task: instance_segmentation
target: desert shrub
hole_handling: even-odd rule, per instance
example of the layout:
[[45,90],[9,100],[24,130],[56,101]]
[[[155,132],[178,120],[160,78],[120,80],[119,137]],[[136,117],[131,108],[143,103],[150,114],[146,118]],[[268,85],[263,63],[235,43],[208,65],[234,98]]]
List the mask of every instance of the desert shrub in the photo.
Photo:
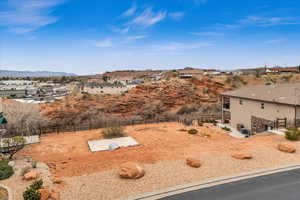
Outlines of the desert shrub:
[[188,133],[191,134],[197,134],[198,132],[198,130],[196,129],[192,129],[188,130]]
[[2,161],[0,161],[0,180],[3,180],[8,178],[14,174],[14,171],[12,167],[8,165],[8,161],[4,160]]
[[28,166],[24,167],[21,169],[20,175],[23,176],[27,173],[31,171],[29,170],[32,169]]
[[123,137],[125,136],[124,131],[124,129],[120,126],[111,126],[113,127],[109,127],[102,131],[102,135],[106,138],[112,138]]
[[38,190],[42,188],[43,184],[43,180],[42,179],[35,181],[31,186],[30,184],[30,188],[35,189],[33,190]]
[[8,153],[9,155],[9,159],[11,159],[14,155],[15,154],[19,151],[25,146],[25,142],[26,142],[25,138],[24,138],[20,136],[18,136],[11,138],[3,139],[3,143],[0,147],[0,149],[4,152]]
[[180,108],[177,112],[178,115],[191,114],[189,113],[195,112],[198,110],[194,107],[190,107],[184,106]]
[[222,129],[229,132],[230,130],[231,132],[231,129],[227,127],[223,127]]
[[31,164],[32,168],[36,168],[37,166],[37,161],[33,160],[32,159]]
[[288,129],[285,133],[285,138],[292,141],[296,141],[299,140],[300,136],[300,131],[297,129]]
[[24,200],[40,200],[41,198],[41,194],[37,191],[42,188],[43,182],[42,180],[37,180],[39,181],[36,181],[31,185],[24,191],[23,196]]

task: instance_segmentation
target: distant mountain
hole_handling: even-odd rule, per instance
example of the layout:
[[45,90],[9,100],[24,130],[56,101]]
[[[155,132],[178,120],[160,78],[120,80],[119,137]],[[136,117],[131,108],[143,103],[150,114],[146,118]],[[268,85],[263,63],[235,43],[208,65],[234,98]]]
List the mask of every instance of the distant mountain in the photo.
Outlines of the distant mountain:
[[76,74],[72,73],[59,72],[43,71],[23,71],[5,70],[0,70],[0,77],[47,77],[64,76],[77,76]]

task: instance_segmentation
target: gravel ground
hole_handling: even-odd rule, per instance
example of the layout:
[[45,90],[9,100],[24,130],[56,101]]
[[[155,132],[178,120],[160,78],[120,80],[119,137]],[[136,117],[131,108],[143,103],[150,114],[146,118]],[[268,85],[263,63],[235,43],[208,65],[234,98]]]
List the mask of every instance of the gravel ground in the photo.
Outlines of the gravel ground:
[[[21,171],[24,167],[29,166],[31,166],[31,163],[25,158],[19,157],[14,160],[15,164],[14,168],[15,172],[13,176],[8,179],[0,181],[0,184],[4,185],[10,189],[13,196],[13,200],[23,200],[22,194],[28,186],[34,182],[35,181],[26,181],[22,180]],[[31,169],[31,171],[35,171],[39,173],[40,174],[39,178],[43,178],[44,186],[50,185],[51,181],[50,183],[51,174],[47,165],[43,163],[39,162],[37,164],[37,168],[33,169]]]
[[[142,145],[134,147],[122,148],[114,151],[96,152],[90,152],[87,145],[87,140],[101,139],[100,130],[85,131],[73,133],[53,134],[42,136],[41,143],[28,146],[19,154],[31,157],[48,164],[52,174],[61,178],[65,179],[66,184],[61,189],[62,200],[106,200],[122,198],[169,187],[177,185],[240,173],[253,171],[255,170],[300,162],[300,142],[292,142],[299,150],[294,154],[288,154],[277,151],[276,147],[279,143],[288,142],[283,136],[275,135],[263,135],[242,139],[238,139],[230,137],[227,132],[207,124],[201,127],[194,127],[200,132],[195,135],[190,135],[181,129],[189,129],[193,127],[186,127],[181,124],[175,123],[163,123],[159,124],[154,124],[130,126],[126,127],[126,134],[135,138]],[[146,176],[138,180],[123,180],[118,177],[117,170],[120,164],[129,161],[137,162],[145,166]],[[192,157],[199,158],[203,163],[202,167],[198,169],[191,168],[185,165],[185,157]],[[251,160],[238,160],[231,158],[231,154],[239,152],[251,153],[255,157]],[[205,133],[211,136],[205,138]],[[8,180],[12,183],[15,181]]]
[[[165,161],[154,164],[145,164],[146,176],[138,180],[123,180],[119,178],[116,170],[69,178],[66,179],[67,184],[62,192],[62,196],[64,200],[102,200],[119,199],[147,192],[150,192],[177,185],[207,180],[207,179],[247,172],[249,172],[260,169],[296,163],[300,163],[300,153],[290,154],[280,152],[274,148],[265,147],[249,151],[255,157],[251,160],[238,160],[231,158],[230,154],[222,153],[212,156],[210,155],[199,157],[203,162],[203,166],[197,169],[186,166],[186,165],[184,160],[171,161]],[[299,148],[300,150],[300,143],[294,143]]]

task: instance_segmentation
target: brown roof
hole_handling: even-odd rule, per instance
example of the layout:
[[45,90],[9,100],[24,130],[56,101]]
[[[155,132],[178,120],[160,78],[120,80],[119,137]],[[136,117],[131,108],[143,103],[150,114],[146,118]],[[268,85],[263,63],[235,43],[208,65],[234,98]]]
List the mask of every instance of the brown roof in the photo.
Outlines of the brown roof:
[[228,91],[221,94],[224,96],[235,97],[247,99],[257,100],[261,101],[279,103],[283,104],[296,105],[294,104],[300,105],[300,83],[296,84],[288,84],[268,85],[270,86],[265,85],[261,85],[243,88],[232,91]]

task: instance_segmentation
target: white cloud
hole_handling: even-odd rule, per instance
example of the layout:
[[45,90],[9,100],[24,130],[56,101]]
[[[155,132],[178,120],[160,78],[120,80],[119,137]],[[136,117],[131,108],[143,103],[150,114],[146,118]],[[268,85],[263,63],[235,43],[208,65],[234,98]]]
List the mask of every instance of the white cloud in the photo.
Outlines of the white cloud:
[[8,0],[3,4],[6,10],[0,12],[0,26],[4,26],[8,28],[8,30],[17,34],[23,34],[34,31],[44,26],[57,22],[60,18],[51,15],[54,7],[64,2],[61,0],[25,0]]
[[267,17],[255,15],[253,15],[239,20],[232,24],[216,24],[216,27],[226,29],[235,29],[247,27],[268,27],[284,25],[296,25],[300,24],[297,19],[288,17]]
[[286,17],[271,17],[253,16],[248,16],[248,17],[239,21],[239,24],[244,25],[253,25],[265,27],[272,26],[282,25],[299,24],[299,22],[296,22],[294,19]]
[[154,12],[151,10],[153,9],[148,7],[138,16],[131,21],[130,24],[136,25],[144,27],[148,27],[152,26],[161,21],[165,19],[167,12],[164,11]]
[[111,30],[118,33],[125,34],[129,32],[130,28],[129,26],[124,26],[126,27],[120,27],[122,28],[116,27],[111,27]]
[[174,13],[170,13],[168,14],[170,18],[172,18],[174,20],[178,21],[182,19],[184,17],[185,13],[183,12],[172,12]]
[[225,34],[221,32],[195,32],[191,33],[191,34],[199,36],[222,36]]
[[113,46],[112,40],[109,38],[106,39],[101,41],[96,41],[94,44],[94,46],[101,48],[108,48]]
[[136,5],[132,5],[132,7],[125,11],[122,15],[124,17],[128,17],[134,15],[137,10],[137,6]]
[[125,38],[127,41],[138,40],[143,39],[147,37],[146,35],[136,35],[132,36],[129,36]]
[[153,48],[159,49],[157,50],[170,51],[177,51],[186,50],[197,49],[197,48],[213,46],[213,44],[208,42],[203,42],[189,43],[171,42],[170,43],[161,45],[157,45]]

